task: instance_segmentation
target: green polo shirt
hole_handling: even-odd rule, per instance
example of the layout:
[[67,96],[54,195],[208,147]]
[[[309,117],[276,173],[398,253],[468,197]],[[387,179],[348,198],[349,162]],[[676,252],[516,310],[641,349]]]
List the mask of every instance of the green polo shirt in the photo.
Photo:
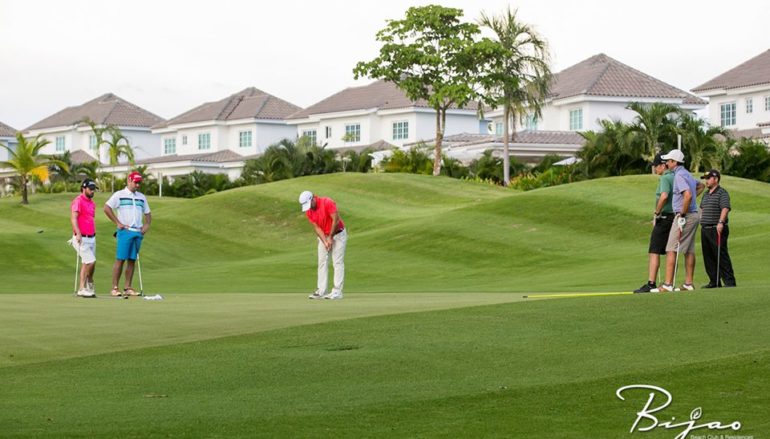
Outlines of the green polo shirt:
[[672,204],[673,200],[673,193],[674,173],[670,170],[666,170],[659,180],[659,184],[656,193],[656,207],[662,193],[667,193],[668,197],[660,213],[666,214],[666,213],[670,214],[674,213]]

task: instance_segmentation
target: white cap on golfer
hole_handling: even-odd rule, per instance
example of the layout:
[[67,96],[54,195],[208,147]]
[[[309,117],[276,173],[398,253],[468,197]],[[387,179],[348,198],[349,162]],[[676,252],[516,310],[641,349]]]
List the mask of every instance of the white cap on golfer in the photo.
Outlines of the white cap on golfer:
[[675,150],[671,150],[668,154],[662,156],[661,159],[666,160],[673,160],[679,163],[683,163],[685,162],[684,157],[684,155],[682,151],[678,149],[673,149]]
[[308,211],[311,207],[311,205],[313,197],[313,193],[309,191],[304,191],[300,194],[299,199],[299,203],[300,203],[302,207],[302,211],[304,212]]

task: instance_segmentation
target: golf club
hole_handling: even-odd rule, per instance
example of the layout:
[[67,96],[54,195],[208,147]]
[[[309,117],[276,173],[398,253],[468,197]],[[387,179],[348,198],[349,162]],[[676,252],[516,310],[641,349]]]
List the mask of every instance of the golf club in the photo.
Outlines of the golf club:
[[142,273],[141,268],[141,263],[139,259],[139,254],[137,254],[137,258],[136,260],[138,271],[139,278],[140,290],[139,296],[142,297],[144,296],[143,289]]
[[75,280],[73,294],[74,297],[77,297],[78,287],[79,270],[80,250],[80,244],[78,245],[78,249],[76,252],[76,257]]
[[721,232],[717,231],[717,247],[718,251],[717,258],[717,270],[716,268],[717,281],[716,286],[721,289],[721,278],[720,267],[721,245]]
[[684,217],[680,216],[677,221],[677,226],[679,230],[677,240],[676,246],[675,261],[675,266],[673,275],[672,284],[673,291],[679,291],[680,289],[676,287],[676,280],[678,268],[678,261],[680,250],[680,246],[683,229],[686,223],[686,219]]

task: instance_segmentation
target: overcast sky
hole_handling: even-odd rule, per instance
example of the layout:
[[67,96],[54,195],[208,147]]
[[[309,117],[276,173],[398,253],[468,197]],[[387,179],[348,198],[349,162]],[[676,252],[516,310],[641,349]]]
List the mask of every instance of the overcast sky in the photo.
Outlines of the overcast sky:
[[0,0],[0,121],[21,130],[66,107],[81,104],[109,91],[162,117],[171,118],[202,103],[219,100],[251,85],[304,108],[347,87],[368,84],[370,80],[354,80],[352,70],[356,62],[376,57],[379,47],[374,35],[391,19],[401,19],[408,7],[434,3],[463,9],[467,21],[477,20],[481,11],[496,14],[510,6],[518,9],[520,19],[535,26],[551,45],[552,69],[556,72],[601,52],[681,89],[688,90],[770,48],[769,7],[763,0],[655,0],[633,1],[611,0],[524,0],[513,2],[497,0],[454,0],[432,1],[379,0],[375,1],[311,0],[251,1],[143,0]]

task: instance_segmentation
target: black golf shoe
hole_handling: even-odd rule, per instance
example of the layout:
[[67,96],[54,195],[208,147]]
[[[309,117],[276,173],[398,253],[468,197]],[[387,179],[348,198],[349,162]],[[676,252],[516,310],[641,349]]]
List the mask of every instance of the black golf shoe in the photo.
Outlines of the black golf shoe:
[[657,284],[648,282],[643,285],[639,288],[635,290],[634,289],[634,293],[650,293],[652,289],[656,289],[656,285]]

